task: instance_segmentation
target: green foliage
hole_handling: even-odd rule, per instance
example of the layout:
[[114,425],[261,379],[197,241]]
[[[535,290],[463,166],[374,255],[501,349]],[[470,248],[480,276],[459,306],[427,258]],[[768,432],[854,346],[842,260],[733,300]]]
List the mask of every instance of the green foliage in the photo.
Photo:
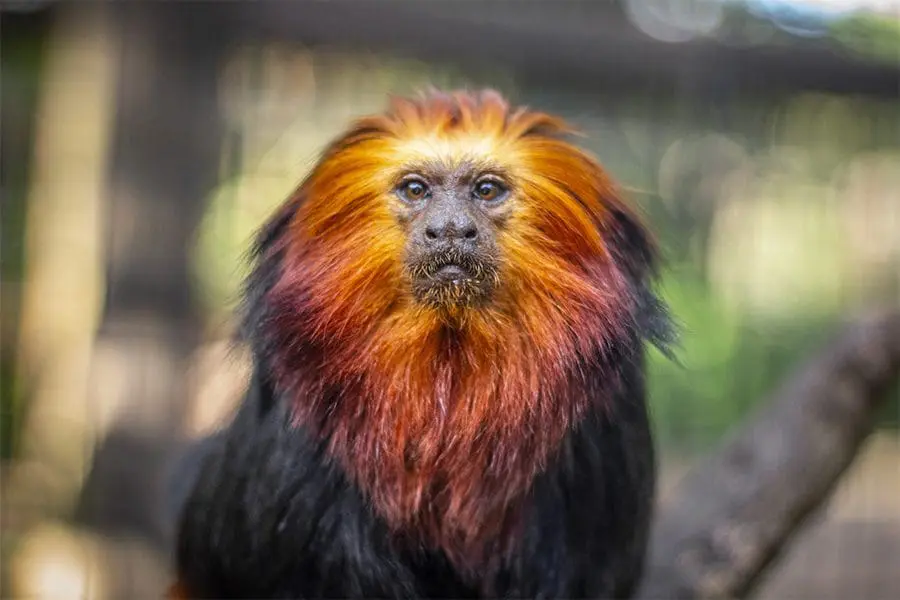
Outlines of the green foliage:
[[900,64],[900,19],[860,12],[832,24],[831,34],[835,40],[862,55],[890,63]]
[[30,159],[33,145],[32,127],[34,119],[46,38],[42,22],[30,27],[5,27],[0,46],[0,89],[4,90],[3,107],[7,112],[4,116],[4,143],[14,147],[3,147],[6,154],[2,159],[3,179],[3,202],[0,223],[0,275],[3,311],[0,315],[0,417],[0,459],[7,459],[15,455],[18,430],[25,408],[25,396],[22,390],[24,382],[18,380],[15,351],[18,337],[19,295],[25,275],[25,230]]
[[665,278],[661,291],[681,329],[677,352],[678,363],[670,361],[653,348],[650,352],[649,361],[650,380],[649,385],[653,414],[661,437],[670,441],[685,440],[692,438],[716,436],[742,413],[747,402],[736,402],[737,398],[723,392],[730,387],[731,373],[729,369],[734,361],[737,345],[738,320],[716,303],[699,277],[686,270],[681,272],[673,272]]
[[703,280],[690,269],[671,271],[663,283],[662,293],[682,327],[677,363],[668,360],[654,349],[649,354],[649,390],[654,420],[660,440],[669,445],[698,452],[717,440],[769,395],[783,378],[798,366],[798,362],[829,341],[838,326],[838,315],[819,317],[796,314],[789,319],[754,319],[729,310],[712,294]]

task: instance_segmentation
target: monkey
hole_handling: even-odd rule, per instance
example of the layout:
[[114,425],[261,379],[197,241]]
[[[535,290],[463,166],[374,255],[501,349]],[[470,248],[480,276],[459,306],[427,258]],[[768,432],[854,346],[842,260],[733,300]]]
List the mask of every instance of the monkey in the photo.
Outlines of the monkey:
[[181,506],[174,547],[177,598],[628,598],[642,576],[656,487],[656,458],[645,385],[645,345],[667,349],[674,333],[668,308],[655,289],[661,255],[649,231],[596,158],[570,140],[579,132],[558,116],[513,105],[497,90],[428,91],[391,98],[385,112],[359,118],[326,147],[306,178],[261,228],[250,251],[253,265],[242,295],[240,338],[250,349],[253,365],[246,392],[230,423],[205,442],[191,487]]

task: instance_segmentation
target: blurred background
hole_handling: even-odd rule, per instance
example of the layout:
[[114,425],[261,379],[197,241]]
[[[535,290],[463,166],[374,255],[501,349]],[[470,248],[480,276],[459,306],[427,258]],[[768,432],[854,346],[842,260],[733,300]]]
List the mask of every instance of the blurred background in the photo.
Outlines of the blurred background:
[[[425,86],[493,86],[519,102],[563,115],[587,134],[585,141],[646,215],[662,241],[668,261],[661,290],[684,327],[679,366],[652,354],[652,409],[662,451],[664,489],[699,452],[707,451],[848,318],[871,307],[900,306],[900,11],[897,0],[509,0],[190,2],[0,1],[2,252],[0,479],[2,503],[2,596],[42,598],[157,598],[170,580],[167,552],[172,523],[160,485],[181,445],[223,423],[243,389],[246,356],[229,341],[250,235],[301,180],[320,150],[353,117],[383,108],[387,92],[410,92]],[[874,434],[835,495],[763,583],[759,598],[893,598],[900,589],[900,418],[896,388]]]

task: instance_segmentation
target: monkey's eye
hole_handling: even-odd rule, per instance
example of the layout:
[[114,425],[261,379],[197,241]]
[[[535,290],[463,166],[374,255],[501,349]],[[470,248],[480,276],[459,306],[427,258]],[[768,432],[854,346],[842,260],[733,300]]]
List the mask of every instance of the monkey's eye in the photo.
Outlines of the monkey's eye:
[[479,199],[485,202],[494,202],[502,198],[506,191],[504,187],[497,182],[489,180],[484,180],[476,183],[474,190],[475,196]]
[[428,186],[423,181],[416,179],[406,181],[399,187],[398,192],[402,199],[411,203],[417,203],[423,200],[428,195]]

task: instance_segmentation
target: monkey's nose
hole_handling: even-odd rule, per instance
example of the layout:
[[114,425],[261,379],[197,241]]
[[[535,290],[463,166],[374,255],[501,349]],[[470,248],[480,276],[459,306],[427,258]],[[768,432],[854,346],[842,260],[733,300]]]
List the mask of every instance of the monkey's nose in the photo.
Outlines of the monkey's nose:
[[477,229],[472,225],[463,229],[447,228],[427,227],[425,231],[426,238],[432,241],[474,240],[477,238]]
[[452,218],[441,218],[430,221],[426,226],[424,233],[426,240],[433,243],[440,242],[461,242],[466,241],[471,242],[476,240],[478,236],[478,230],[473,220],[465,216],[456,216]]

